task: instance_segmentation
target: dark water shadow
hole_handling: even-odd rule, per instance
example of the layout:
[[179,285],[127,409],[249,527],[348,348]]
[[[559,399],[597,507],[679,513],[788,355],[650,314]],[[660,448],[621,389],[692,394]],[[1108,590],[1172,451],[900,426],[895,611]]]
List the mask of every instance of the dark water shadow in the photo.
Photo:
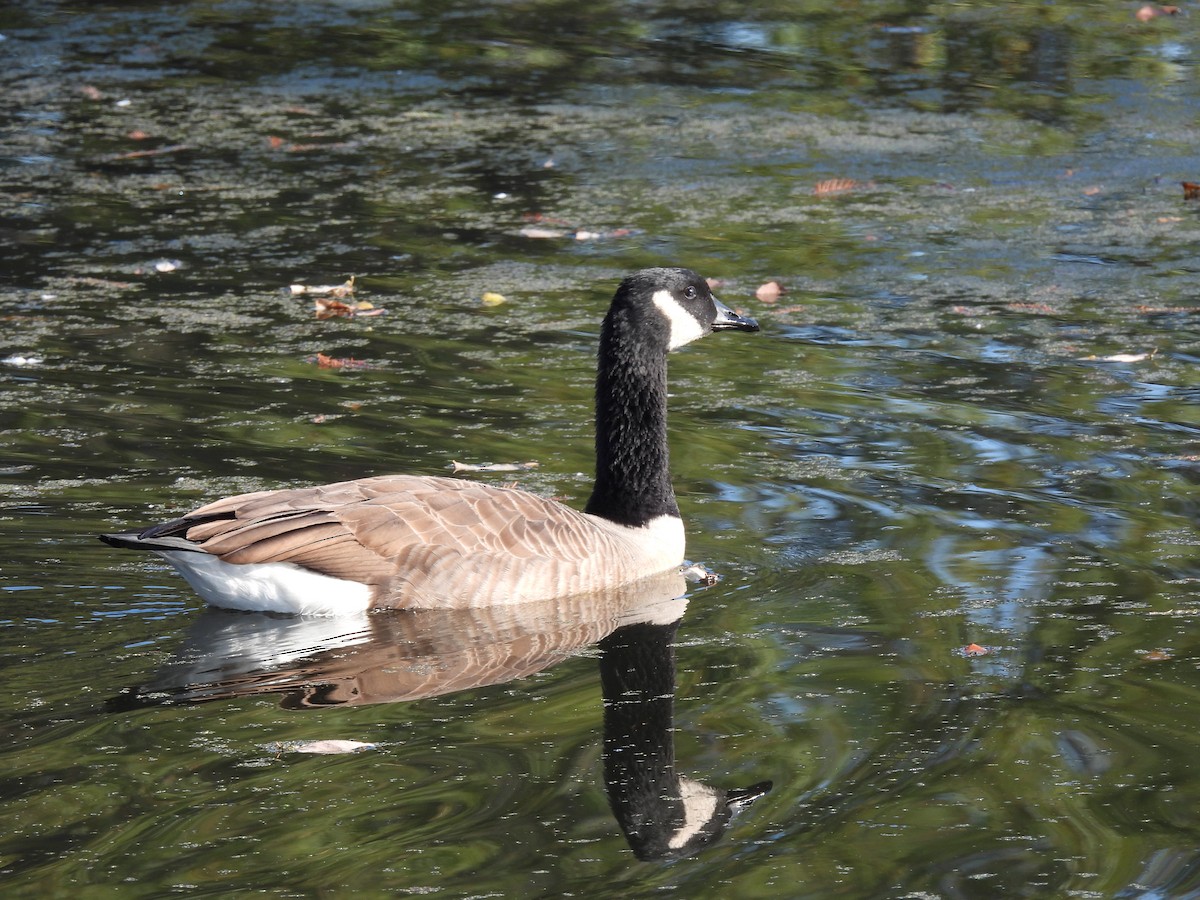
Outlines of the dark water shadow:
[[501,684],[542,671],[594,646],[598,649],[604,713],[603,772],[609,803],[634,854],[644,860],[683,858],[716,841],[736,814],[771,789],[770,781],[735,789],[716,788],[677,773],[672,721],[675,693],[674,639],[687,603],[683,576],[673,571],[608,592],[549,602],[470,610],[406,610],[336,618],[290,617],[207,609],[186,633],[184,643],[148,683],[128,689],[109,702],[109,710],[122,711],[150,705],[192,704],[279,692],[283,708],[303,710],[417,700]]

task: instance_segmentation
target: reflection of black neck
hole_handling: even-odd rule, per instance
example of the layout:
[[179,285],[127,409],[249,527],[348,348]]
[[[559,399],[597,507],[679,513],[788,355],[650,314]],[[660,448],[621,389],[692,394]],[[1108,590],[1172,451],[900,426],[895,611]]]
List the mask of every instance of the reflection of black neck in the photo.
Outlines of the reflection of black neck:
[[675,683],[674,656],[671,645],[679,622],[668,625],[636,624],[621,628],[601,641],[601,679],[604,702],[604,777],[612,809],[634,852],[644,860],[673,855],[668,843],[672,834],[684,824],[684,812],[675,766],[672,726]]
[[675,664],[672,644],[679,622],[668,625],[634,624],[618,629],[600,642],[601,656],[600,666],[604,706],[604,777],[611,807],[634,853],[643,860],[685,857],[710,843],[722,834],[734,813],[769,791],[771,784],[765,781],[749,788],[729,790],[716,789],[676,773],[673,734],[673,708],[675,685]]

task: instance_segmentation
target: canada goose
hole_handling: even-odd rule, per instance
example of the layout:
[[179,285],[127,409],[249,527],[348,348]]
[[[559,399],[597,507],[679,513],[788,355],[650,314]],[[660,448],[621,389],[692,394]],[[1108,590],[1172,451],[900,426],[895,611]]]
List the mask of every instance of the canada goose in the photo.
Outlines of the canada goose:
[[684,530],[670,479],[667,440],[667,353],[716,330],[757,331],[758,323],[721,305],[698,274],[683,268],[651,268],[629,275],[620,284],[601,328],[596,389],[596,481],[584,513],[528,492],[433,476],[378,476],[314,487],[257,492],[218,500],[177,519],[139,531],[99,536],[109,545],[158,552],[209,604],[228,608],[313,615],[336,615],[381,608],[459,608],[544,600],[603,589],[680,565],[684,558]]

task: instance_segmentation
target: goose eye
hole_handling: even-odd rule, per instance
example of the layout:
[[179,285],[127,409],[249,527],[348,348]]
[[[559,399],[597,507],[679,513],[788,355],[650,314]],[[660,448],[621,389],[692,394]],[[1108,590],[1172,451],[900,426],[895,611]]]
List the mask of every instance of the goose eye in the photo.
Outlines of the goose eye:
[[689,300],[694,300],[697,296],[697,289],[693,286],[690,285],[685,288],[684,294],[685,298]]

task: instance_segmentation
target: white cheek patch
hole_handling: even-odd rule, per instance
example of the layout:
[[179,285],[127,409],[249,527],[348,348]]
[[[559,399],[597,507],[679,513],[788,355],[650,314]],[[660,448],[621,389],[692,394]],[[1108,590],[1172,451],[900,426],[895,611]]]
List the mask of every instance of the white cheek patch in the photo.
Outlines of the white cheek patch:
[[719,796],[713,788],[689,778],[680,776],[679,781],[680,793],[684,808],[685,816],[685,823],[677,829],[668,842],[669,848],[678,849],[683,847],[709,824],[717,811]]
[[652,297],[654,304],[667,318],[670,327],[669,350],[681,347],[706,335],[709,329],[704,326],[689,312],[681,306],[669,290],[659,290]]

